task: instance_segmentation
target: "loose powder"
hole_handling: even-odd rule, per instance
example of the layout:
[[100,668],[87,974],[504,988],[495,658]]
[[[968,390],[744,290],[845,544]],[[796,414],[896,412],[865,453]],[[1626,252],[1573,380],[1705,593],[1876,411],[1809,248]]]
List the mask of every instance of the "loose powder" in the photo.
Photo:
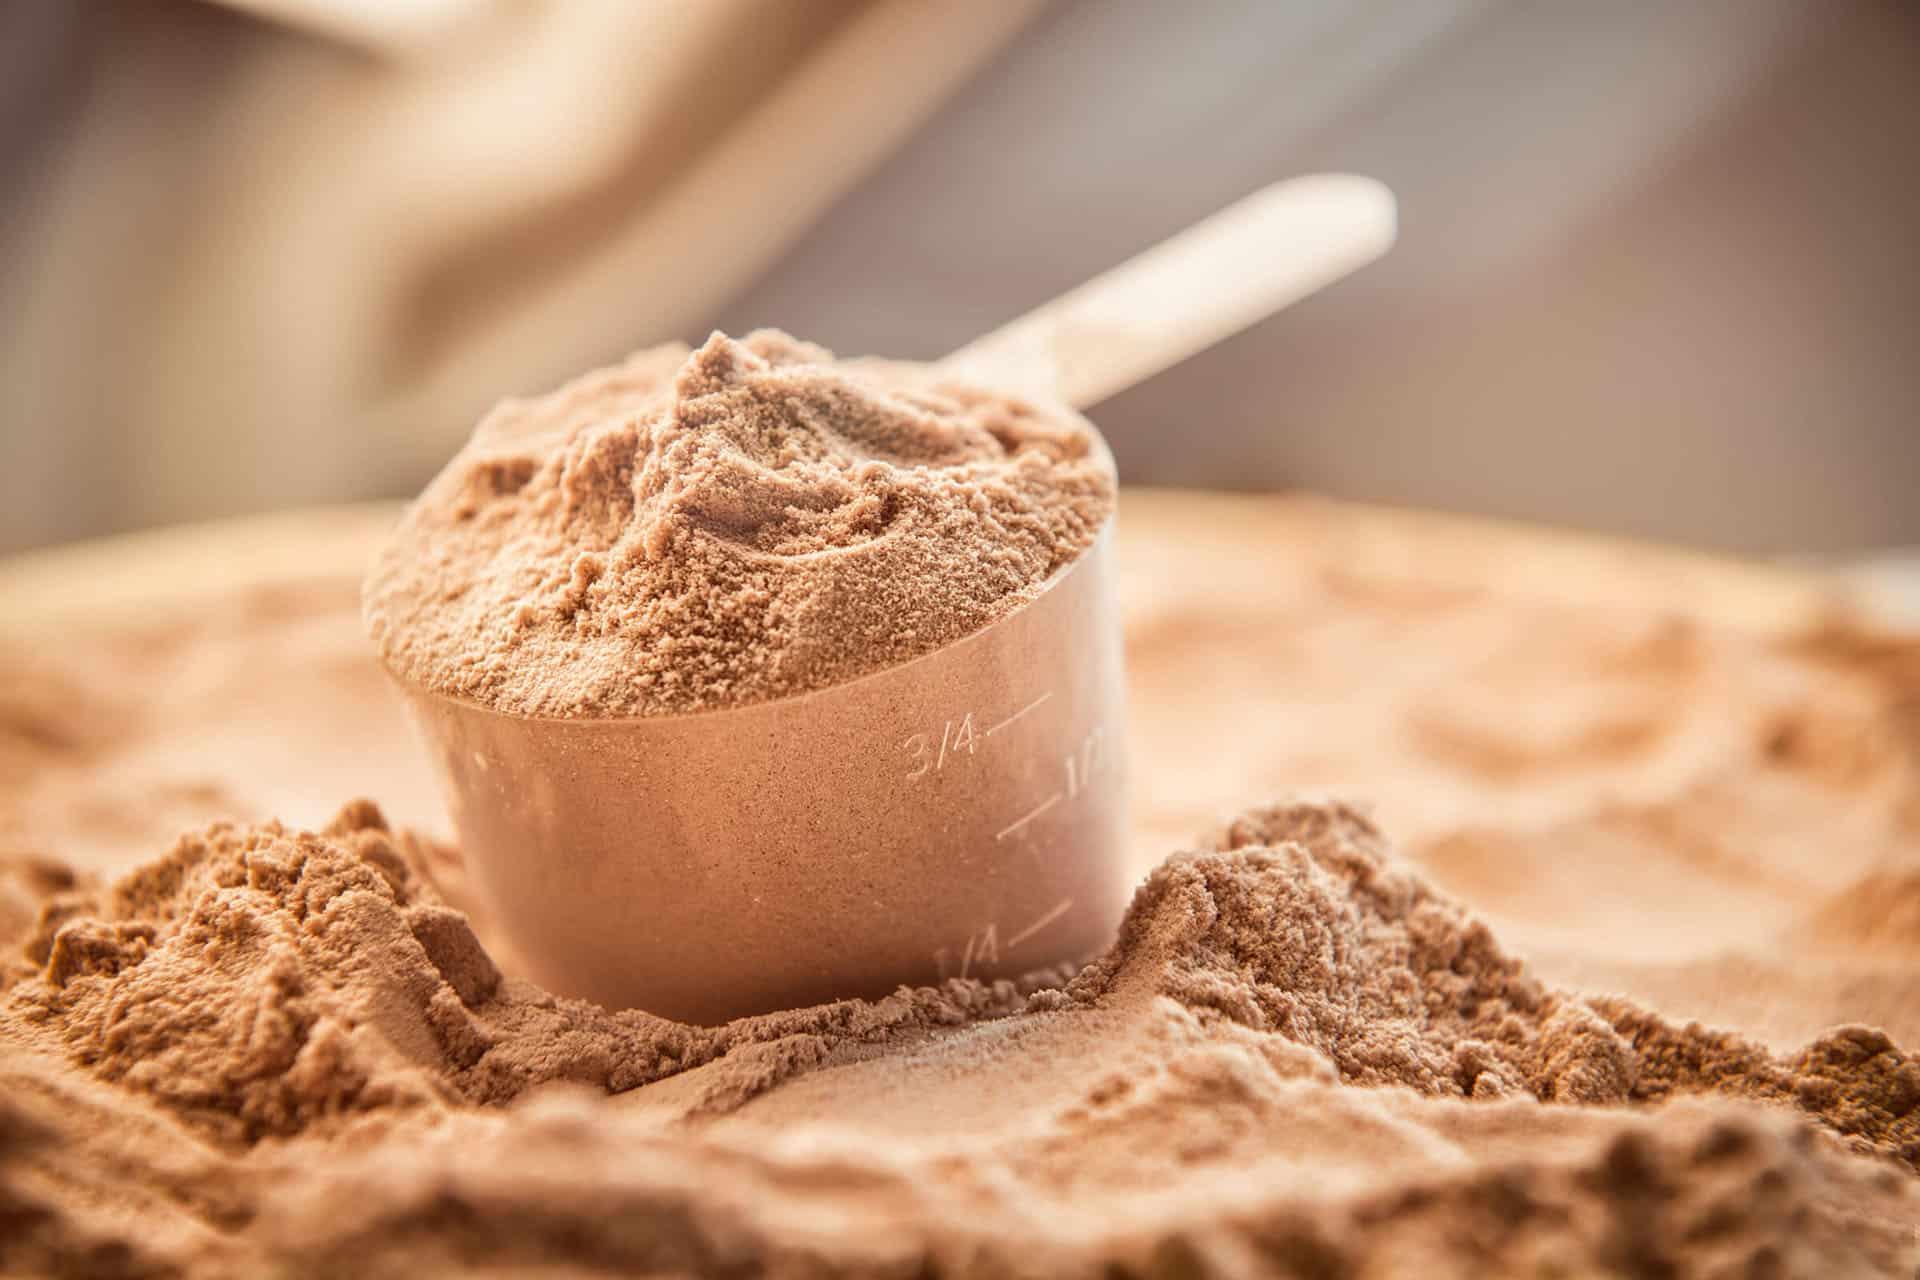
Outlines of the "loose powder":
[[[1512,1106],[1640,1104],[1686,1094],[1769,1100],[1888,1163],[1880,1178],[1740,1110],[1645,1130],[1624,1123],[1585,1172],[1544,1163],[1454,1187],[1442,1179],[1384,1215],[1393,1235],[1430,1265],[1463,1229],[1479,1238],[1483,1263],[1516,1266],[1558,1252],[1579,1267],[1639,1256],[1655,1274],[1718,1257],[1865,1258],[1876,1245],[1852,1238],[1827,1201],[1847,1193],[1895,1199],[1920,1162],[1920,1065],[1876,1031],[1846,1026],[1785,1058],[1738,1037],[1670,1023],[1623,1000],[1579,998],[1539,981],[1474,918],[1401,864],[1366,817],[1340,804],[1286,803],[1246,814],[1202,850],[1172,857],[1142,886],[1113,950],[1066,984],[1027,990],[963,981],[700,1029],[562,1000],[500,976],[460,914],[441,904],[423,875],[423,850],[361,801],[319,833],[216,825],[106,888],[61,889],[48,898],[0,1005],[0,1042],[65,1061],[152,1104],[239,1162],[264,1139],[337,1138],[362,1154],[323,1182],[272,1165],[282,1193],[245,1242],[255,1258],[399,1274],[481,1256],[707,1272],[745,1265],[878,1274],[968,1262],[987,1273],[1101,1274],[1130,1258],[1123,1214],[1087,1238],[1067,1217],[1093,1152],[1117,1175],[1116,1140],[1164,1162],[1205,1164],[1268,1128],[1284,1149],[1284,1111],[1353,1085],[1509,1107],[1495,1123],[1539,1125]],[[861,1091],[882,1111],[903,1084],[956,1137],[970,1076],[1050,1079],[1060,1103],[1039,1129],[921,1167],[890,1148],[781,1147],[777,1112],[744,1149],[726,1137],[725,1119],[787,1080],[887,1058],[901,1060]],[[1280,1186],[1263,1199],[1247,1186],[1207,1213],[1205,1235],[1172,1235],[1208,1256],[1271,1244],[1342,1276],[1389,1240],[1340,1214],[1286,1211]],[[475,1131],[472,1111],[562,1080],[641,1095],[650,1124],[556,1100]],[[83,1257],[84,1219],[16,1193],[23,1231],[0,1262]],[[9,1099],[44,1098],[61,1077],[23,1055],[7,1070]],[[0,1116],[28,1148],[47,1115],[16,1100]],[[860,1232],[816,1232],[808,1204],[861,1218]],[[466,1135],[471,1173],[419,1124]],[[932,1033],[972,1024],[976,1031],[913,1065]],[[125,1241],[148,1269],[162,1269],[149,1240]],[[1137,1213],[1159,1216],[1153,1198],[1133,1191]],[[250,1223],[264,1202],[229,1207]]]
[[[0,1273],[88,1276],[777,1275],[1293,1276],[1306,1280],[1518,1275],[1899,1277],[1920,1273],[1920,721],[1920,638],[1845,625],[1762,632],[1693,608],[1699,583],[1615,549],[1540,582],[1500,575],[1540,548],[1530,536],[1452,543],[1426,523],[1307,501],[1133,494],[1118,545],[1128,646],[1138,890],[1114,945],[1084,970],[1019,984],[959,980],[700,1028],[559,998],[531,983],[472,894],[460,852],[402,827],[440,822],[427,770],[360,629],[358,580],[390,519],[318,523],[281,573],[0,637]],[[118,546],[56,566],[75,582],[173,577]],[[1369,810],[1316,798],[1260,803],[1297,784],[1368,796]]]
[[672,714],[732,707],[820,689],[933,651],[1017,609],[1090,545],[1114,509],[1113,461],[1096,431],[1078,415],[944,382],[922,367],[845,360],[771,330],[736,341],[716,333],[702,348],[656,347],[538,399],[500,406],[413,506],[379,557],[366,586],[366,622],[388,667],[415,684],[516,714],[567,717]]
[[[956,984],[874,1004],[847,1002],[704,1029],[557,998],[524,983],[505,983],[462,914],[445,907],[420,873],[427,855],[420,841],[390,832],[376,807],[364,801],[347,806],[322,833],[223,824],[182,837],[169,852],[101,891],[78,888],[49,893],[21,952],[31,968],[13,966],[0,1024],[35,1047],[67,1054],[103,1078],[152,1097],[212,1139],[233,1144],[333,1127],[361,1113],[510,1101],[532,1086],[566,1080],[624,1091],[763,1042],[781,1042],[778,1054],[751,1056],[710,1084],[708,1106],[733,1106],[839,1043],[1011,1012],[1023,1003],[1013,984]],[[45,868],[21,863],[12,879],[45,887]]]

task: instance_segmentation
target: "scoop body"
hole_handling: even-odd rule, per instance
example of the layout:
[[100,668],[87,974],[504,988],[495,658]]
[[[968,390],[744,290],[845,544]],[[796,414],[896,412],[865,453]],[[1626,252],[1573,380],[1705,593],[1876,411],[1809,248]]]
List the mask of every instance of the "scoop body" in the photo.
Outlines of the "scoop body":
[[709,713],[612,719],[545,719],[507,714],[400,682],[435,759],[473,880],[530,976],[559,993],[698,1023],[961,977],[1004,978],[1086,958],[1109,942],[1130,890],[1124,855],[1124,685],[1109,525],[1093,545],[1013,613],[945,648],[854,681],[800,696]]

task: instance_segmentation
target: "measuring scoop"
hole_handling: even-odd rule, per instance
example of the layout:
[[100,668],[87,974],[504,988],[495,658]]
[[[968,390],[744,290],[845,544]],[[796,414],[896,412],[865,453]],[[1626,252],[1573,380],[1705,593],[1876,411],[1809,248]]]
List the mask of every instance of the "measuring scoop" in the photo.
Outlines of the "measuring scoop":
[[[1014,613],[936,652],[825,690],[730,710],[665,717],[549,719],[510,715],[399,682],[437,764],[472,879],[528,975],[557,993],[699,1023],[956,978],[1007,978],[1089,958],[1108,943],[1133,886],[1125,855],[1124,683],[1110,521],[1093,544]],[[1368,179],[1332,175],[1291,180],[1262,191],[940,362],[942,374],[1080,408],[1170,365],[1381,255],[1395,235],[1392,195]]]

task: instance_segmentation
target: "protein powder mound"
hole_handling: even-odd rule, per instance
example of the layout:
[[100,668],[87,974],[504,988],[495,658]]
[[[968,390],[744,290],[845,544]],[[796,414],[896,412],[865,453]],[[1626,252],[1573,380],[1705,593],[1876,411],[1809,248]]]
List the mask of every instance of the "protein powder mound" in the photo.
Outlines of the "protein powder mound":
[[502,404],[410,509],[375,564],[364,595],[366,623],[388,668],[415,684],[514,714],[599,717],[686,713],[733,707],[818,690],[933,651],[997,620],[1029,600],[1091,544],[1114,508],[1112,458],[1092,425],[1076,415],[944,382],[924,367],[846,360],[772,330],[737,341],[716,333],[696,352],[677,345],[650,349],[538,399]]
[[[1202,849],[1173,856],[1142,886],[1115,947],[1063,987],[962,981],[698,1028],[561,999],[498,973],[461,915],[436,899],[419,847],[359,801],[320,833],[218,824],[112,884],[49,890],[0,1003],[0,1204],[20,1226],[0,1268],[96,1262],[104,1231],[119,1233],[120,1271],[441,1273],[460,1260],[674,1274],[1213,1274],[1219,1267],[1147,1265],[1147,1250],[1275,1251],[1291,1275],[1433,1274],[1443,1258],[1464,1274],[1708,1274],[1731,1258],[1738,1274],[1872,1274],[1904,1256],[1908,1177],[1920,1159],[1920,1066],[1880,1032],[1842,1026],[1793,1055],[1542,982],[1479,921],[1404,865],[1368,819],[1343,805],[1287,802],[1248,812]],[[1353,1145],[1401,1178],[1369,1198],[1356,1171],[1328,1182],[1320,1165]],[[541,1084],[587,1089],[503,1110]],[[98,1206],[143,1205],[133,1222]],[[197,1213],[197,1231],[163,1229]]]

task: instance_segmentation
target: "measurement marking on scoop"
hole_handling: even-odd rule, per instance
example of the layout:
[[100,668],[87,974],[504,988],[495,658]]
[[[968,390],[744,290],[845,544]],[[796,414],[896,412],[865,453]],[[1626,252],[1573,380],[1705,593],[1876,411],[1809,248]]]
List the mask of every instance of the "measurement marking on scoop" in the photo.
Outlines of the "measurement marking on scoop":
[[923,733],[912,734],[900,745],[910,756],[916,766],[903,776],[909,781],[943,769],[949,754],[973,756],[983,734],[976,734],[973,724],[973,714],[969,710],[957,721],[951,719],[944,721],[937,754],[933,747],[930,735]]
[[1016,833],[1028,824],[1048,811],[1063,798],[1063,793],[1055,792],[1039,805],[998,832],[995,837],[996,842],[1002,840]]
[[1048,691],[1027,705],[986,730],[984,736],[988,737],[1009,726],[1045,703],[1053,696],[1052,691]]
[[968,935],[964,950],[961,955],[957,975],[952,974],[952,948],[944,946],[934,951],[932,957],[940,980],[944,981],[950,976],[957,976],[964,980],[975,964],[997,964],[1001,957],[1001,944],[998,940],[997,923],[989,923],[983,928]]
[[1047,926],[1064,916],[1073,907],[1073,900],[1069,898],[1062,901],[1037,920],[1007,940],[1003,946],[1009,950],[1035,935]]
[[969,937],[961,962],[958,976],[963,980],[967,977],[972,964],[977,957],[982,963],[997,963],[999,959],[999,945],[997,941],[997,926],[991,923],[981,932]]
[[1074,900],[1069,898],[1061,901],[1025,928],[1003,942],[999,940],[997,923],[991,923],[969,934],[960,953],[957,974],[953,972],[953,949],[945,946],[933,951],[932,957],[940,980],[945,981],[950,975],[965,980],[976,965],[999,964],[1003,953],[1032,938],[1067,914],[1074,905]]
[[1010,726],[1049,701],[1054,693],[1049,691],[983,731],[976,730],[973,711],[962,711],[958,717],[943,721],[937,738],[930,732],[913,733],[900,743],[900,749],[907,753],[910,766],[902,776],[908,781],[943,771],[949,758],[974,757],[985,739]]

